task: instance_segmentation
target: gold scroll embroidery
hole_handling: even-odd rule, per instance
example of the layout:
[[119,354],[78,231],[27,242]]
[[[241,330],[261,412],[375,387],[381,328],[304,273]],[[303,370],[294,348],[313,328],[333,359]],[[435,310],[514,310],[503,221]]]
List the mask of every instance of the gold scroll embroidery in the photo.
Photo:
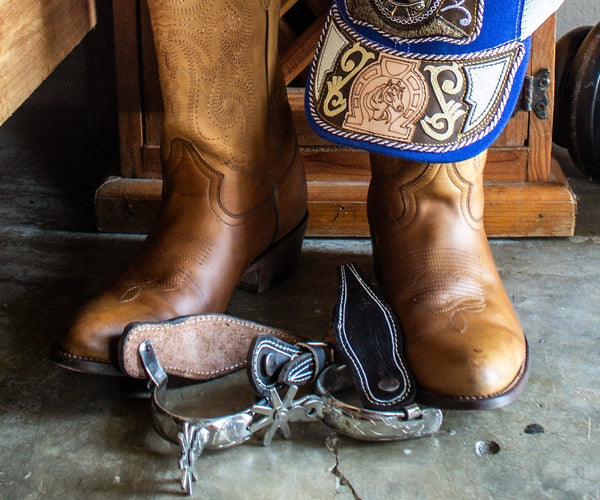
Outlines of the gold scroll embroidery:
[[[330,80],[326,82],[327,87],[326,94],[323,105],[323,113],[329,117],[333,117],[344,111],[347,107],[347,100],[342,94],[341,89],[371,60],[376,58],[375,54],[368,51],[362,47],[359,43],[355,43],[342,57],[340,63],[340,69],[347,73],[345,76],[333,75]],[[360,56],[358,63],[350,57],[356,55]]]
[[[431,86],[442,111],[431,116],[427,116],[419,122],[427,135],[440,142],[447,140],[453,135],[457,121],[467,113],[460,101],[447,99],[446,95],[450,96],[459,94],[464,87],[464,77],[457,62],[446,65],[437,66],[429,65],[422,70],[430,73]],[[451,72],[455,79],[446,78],[440,85],[440,74],[446,71]]]

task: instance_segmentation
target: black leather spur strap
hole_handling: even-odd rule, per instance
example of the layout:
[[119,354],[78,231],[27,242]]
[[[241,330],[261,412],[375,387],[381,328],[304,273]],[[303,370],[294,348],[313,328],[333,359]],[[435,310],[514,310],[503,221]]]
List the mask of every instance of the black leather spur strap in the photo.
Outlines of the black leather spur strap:
[[415,399],[416,387],[415,380],[404,358],[403,349],[402,330],[392,310],[374,291],[372,286],[362,274],[354,263],[339,267],[340,294],[333,318],[333,329],[338,352],[350,369],[363,406],[369,409],[386,411],[399,409],[411,403]]

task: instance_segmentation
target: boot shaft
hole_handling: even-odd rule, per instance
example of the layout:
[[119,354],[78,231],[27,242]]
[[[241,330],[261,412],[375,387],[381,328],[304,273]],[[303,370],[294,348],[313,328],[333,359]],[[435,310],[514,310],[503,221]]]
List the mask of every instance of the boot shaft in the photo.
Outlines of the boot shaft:
[[171,149],[171,141],[176,137],[192,143],[208,164],[221,166],[229,172],[242,173],[248,176],[260,176],[267,154],[266,133],[269,128],[269,99],[278,79],[277,62],[277,33],[279,1],[243,0],[148,0],[158,61],[159,75],[164,105],[164,119],[162,149],[163,162],[167,164]]
[[197,169],[210,181],[210,197],[213,210],[230,223],[232,217],[237,221],[260,207],[271,206],[275,217],[270,224],[275,239],[291,230],[300,222],[306,210],[306,183],[298,151],[285,84],[277,53],[279,0],[148,0],[158,63],[160,81],[164,105],[164,119],[161,151],[164,183],[163,200],[177,191],[180,197],[204,196],[188,181]]
[[486,159],[486,151],[478,156],[462,162],[450,163],[432,163],[428,164],[371,154],[372,178],[368,195],[369,218],[374,223],[389,224],[400,230],[414,223],[439,227],[439,223],[446,219],[455,226],[460,219],[459,225],[464,224],[476,230],[481,229],[484,203],[483,190],[483,170]]

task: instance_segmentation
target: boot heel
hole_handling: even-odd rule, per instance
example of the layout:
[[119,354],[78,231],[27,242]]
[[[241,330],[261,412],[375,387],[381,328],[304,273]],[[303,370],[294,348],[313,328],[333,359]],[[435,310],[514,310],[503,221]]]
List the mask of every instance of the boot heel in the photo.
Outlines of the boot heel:
[[261,293],[266,291],[278,282],[284,279],[293,273],[299,260],[308,218],[308,214],[306,214],[303,220],[294,230],[289,233],[258,257],[245,271],[238,284],[238,288],[254,293]]

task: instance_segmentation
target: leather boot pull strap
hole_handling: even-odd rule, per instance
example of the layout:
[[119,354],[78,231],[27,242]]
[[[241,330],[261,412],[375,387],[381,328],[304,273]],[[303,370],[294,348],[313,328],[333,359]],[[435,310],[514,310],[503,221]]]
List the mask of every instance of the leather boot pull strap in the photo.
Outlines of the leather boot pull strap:
[[338,302],[334,312],[333,329],[338,352],[350,369],[363,406],[375,410],[397,410],[409,404],[415,399],[416,387],[415,380],[404,358],[401,328],[395,316],[388,305],[374,292],[372,286],[353,263],[339,267],[340,292]]

